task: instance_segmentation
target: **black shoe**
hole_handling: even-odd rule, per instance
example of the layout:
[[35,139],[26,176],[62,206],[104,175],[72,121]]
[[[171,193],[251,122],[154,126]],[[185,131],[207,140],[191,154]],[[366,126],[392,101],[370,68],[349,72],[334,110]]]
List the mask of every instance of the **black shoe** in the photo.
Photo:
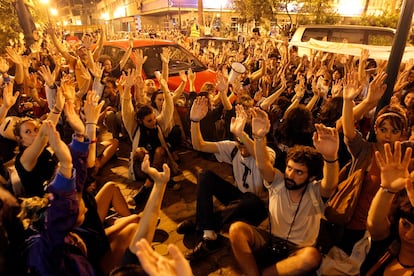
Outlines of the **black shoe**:
[[198,243],[198,244],[192,251],[185,254],[185,258],[188,260],[193,261],[198,260],[211,254],[217,252],[220,248],[220,242],[217,240],[211,240],[203,239],[203,240]]
[[177,225],[177,227],[176,232],[179,234],[185,234],[183,235],[189,234],[195,231],[196,229],[196,227],[194,223],[190,220],[185,220],[183,221]]
[[139,191],[133,198],[133,201],[134,199],[136,205],[135,210],[137,212],[138,212],[142,211],[145,207],[147,201],[150,195],[152,188],[153,187],[147,187],[143,185]]

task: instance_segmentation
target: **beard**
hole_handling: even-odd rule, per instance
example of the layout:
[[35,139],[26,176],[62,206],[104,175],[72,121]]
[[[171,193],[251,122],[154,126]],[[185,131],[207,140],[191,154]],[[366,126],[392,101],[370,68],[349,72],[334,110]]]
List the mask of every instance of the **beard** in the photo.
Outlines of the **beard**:
[[289,190],[298,190],[304,187],[309,183],[308,179],[306,179],[303,183],[298,185],[293,179],[290,179],[285,177],[284,181],[286,189]]

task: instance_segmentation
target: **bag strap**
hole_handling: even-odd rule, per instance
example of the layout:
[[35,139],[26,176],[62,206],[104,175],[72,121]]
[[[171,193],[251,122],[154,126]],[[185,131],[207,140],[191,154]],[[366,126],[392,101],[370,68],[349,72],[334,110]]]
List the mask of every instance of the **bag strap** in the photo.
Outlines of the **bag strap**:
[[234,158],[238,151],[238,147],[236,146],[235,145],[231,152],[230,157],[231,155],[231,162],[232,162]]

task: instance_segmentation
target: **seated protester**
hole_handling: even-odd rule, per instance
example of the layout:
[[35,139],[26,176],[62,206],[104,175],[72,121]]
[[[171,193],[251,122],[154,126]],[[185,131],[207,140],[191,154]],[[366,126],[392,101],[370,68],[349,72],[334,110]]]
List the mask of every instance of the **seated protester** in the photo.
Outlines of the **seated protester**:
[[121,106],[119,93],[116,82],[116,79],[112,78],[105,78],[104,82],[105,84],[103,92],[102,99],[104,102],[104,106],[99,121],[100,126],[102,121],[112,135],[114,139],[119,139],[121,133],[124,134],[123,129],[123,125],[121,113]]
[[316,125],[317,132],[313,135],[314,144],[317,149],[307,146],[297,145],[290,149],[286,160],[287,164],[284,175],[280,170],[273,167],[271,158],[266,149],[266,135],[270,128],[270,123],[265,112],[257,108],[253,112],[253,127],[254,147],[257,165],[265,181],[269,192],[269,230],[261,229],[242,222],[236,222],[231,225],[229,233],[232,250],[244,275],[309,275],[319,267],[321,260],[321,255],[315,246],[319,230],[320,220],[323,215],[324,205],[323,199],[331,196],[336,188],[339,169],[337,155],[339,142],[337,130],[320,125]]
[[379,167],[381,171],[381,184],[380,188],[375,195],[369,210],[367,221],[367,227],[371,237],[371,248],[361,268],[360,275],[413,275],[414,271],[414,205],[414,189],[412,184],[413,176],[409,174],[409,167],[412,148],[407,148],[403,155],[400,142],[395,142],[393,153],[390,144],[384,145],[384,152],[376,151],[375,156]]
[[[208,101],[208,111],[207,113],[200,122],[200,127],[203,138],[207,141],[215,142],[220,140],[217,133],[216,122],[220,120],[223,116],[223,112],[232,109],[232,107],[227,95],[228,88],[226,83],[227,81],[223,76],[219,74],[217,79],[217,83],[216,88],[219,90],[218,97],[214,95],[212,90],[211,83],[207,82],[203,84],[200,91],[195,97],[205,97]],[[188,74],[188,78],[190,87],[190,91],[195,92],[195,87],[194,82],[197,74],[189,71]],[[214,99],[216,98],[220,99],[220,103]],[[190,135],[189,131],[186,132]]]
[[[29,271],[37,275],[96,275],[94,269],[87,259],[87,249],[84,243],[80,237],[71,231],[83,222],[86,211],[81,195],[82,188],[81,183],[77,182],[77,171],[73,169],[72,157],[69,148],[61,140],[52,122],[45,120],[38,134],[50,138],[49,144],[54,151],[59,162],[58,170],[52,181],[48,186],[48,191],[53,195],[49,199],[49,203],[46,208],[44,223],[37,233],[31,235],[27,240],[26,247],[23,252],[26,256],[27,264]],[[70,146],[76,148],[78,153],[87,152],[88,143],[82,143],[74,140]]]
[[[74,161],[74,165],[77,171],[77,175],[80,183],[86,186],[82,194],[82,198],[88,211],[86,212],[84,222],[78,227],[72,231],[79,235],[85,243],[88,250],[88,260],[96,269],[106,274],[113,268],[119,264],[133,234],[137,225],[139,218],[137,215],[132,215],[122,194],[115,183],[109,182],[104,185],[95,196],[89,192],[88,186],[91,178],[86,168],[91,167],[95,164],[96,154],[96,124],[104,102],[98,103],[98,98],[96,92],[88,92],[84,106],[86,128],[75,111],[72,103],[69,99],[65,106],[65,114],[67,115],[68,121],[75,133],[75,137],[80,140],[84,140],[86,136],[91,141],[88,152],[82,156],[82,162]],[[104,228],[104,220],[111,205],[122,217],[114,224]]]
[[[369,207],[373,198],[380,187],[380,169],[372,156],[375,150],[384,151],[384,144],[391,143],[392,148],[395,141],[401,141],[405,140],[405,133],[408,125],[408,121],[404,109],[397,105],[388,105],[381,109],[378,113],[374,123],[375,141],[368,141],[364,139],[360,132],[355,129],[355,124],[353,106],[353,99],[359,94],[358,90],[358,86],[356,82],[348,80],[344,85],[343,96],[343,110],[342,114],[343,130],[345,142],[352,157],[353,162],[352,166],[353,170],[362,169],[366,171],[361,190],[355,210],[349,223],[345,224],[343,235],[336,246],[343,250],[346,254],[351,255],[352,250],[356,242],[363,238],[366,230],[366,226]],[[370,84],[368,93],[381,94],[386,88],[383,82],[386,77],[386,73],[379,73]],[[350,171],[349,175],[354,171]],[[363,104],[362,101],[359,105]]]
[[[195,225],[190,221],[184,221],[178,225],[177,232],[181,234],[187,234],[196,230],[203,231],[203,239],[193,250],[186,254],[186,258],[190,260],[200,259],[213,252],[219,248],[218,234],[220,230],[227,230],[231,223],[238,220],[258,226],[266,217],[268,213],[266,206],[268,195],[264,189],[263,180],[258,170],[255,156],[253,152],[253,141],[244,130],[246,125],[247,115],[242,106],[236,106],[236,118],[232,118],[231,129],[235,137],[235,141],[226,140],[217,142],[205,141],[200,130],[200,121],[205,117],[208,110],[208,100],[204,97],[198,97],[194,102],[190,113],[191,125],[191,136],[194,149],[214,154],[219,161],[231,164],[233,168],[234,183],[227,182],[211,171],[203,171],[198,177],[197,186],[196,221]],[[226,208],[220,213],[214,213],[213,197],[217,198]],[[269,155],[270,162],[274,161],[274,151],[269,148],[265,148]]]
[[149,105],[142,106],[135,112],[132,104],[130,91],[134,83],[138,73],[133,69],[125,79],[123,85],[125,87],[120,87],[121,96],[122,114],[123,121],[126,129],[132,142],[132,147],[129,166],[129,175],[132,180],[144,180],[145,182],[134,198],[137,212],[142,210],[149,196],[154,182],[146,174],[141,171],[141,163],[145,154],[150,154],[151,165],[160,170],[163,164],[168,161],[172,164],[175,163],[172,157],[165,139],[166,135],[166,127],[172,119],[174,107],[171,95],[166,81],[162,79],[160,84],[164,93],[165,104],[160,114],[157,117],[153,108]]
[[[19,122],[15,124],[14,133],[19,144],[19,152],[15,159],[15,166],[22,185],[25,191],[23,195],[27,197],[36,196],[43,197],[45,188],[44,185],[45,181],[49,181],[55,172],[56,162],[49,151],[46,149],[47,143],[47,138],[43,135],[39,135],[39,122],[33,119],[27,118],[22,118]],[[62,92],[59,88],[56,97],[56,102],[53,109],[48,115],[48,120],[50,120],[56,125],[64,105],[64,97]]]

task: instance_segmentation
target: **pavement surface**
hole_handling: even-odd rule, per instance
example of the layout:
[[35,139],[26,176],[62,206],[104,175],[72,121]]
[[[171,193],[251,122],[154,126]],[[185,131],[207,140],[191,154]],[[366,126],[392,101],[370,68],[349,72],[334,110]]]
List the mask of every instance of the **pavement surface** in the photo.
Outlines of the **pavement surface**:
[[[181,184],[181,189],[176,191],[171,190],[167,190],[164,197],[160,217],[160,222],[154,240],[153,246],[157,252],[163,255],[168,255],[167,249],[167,245],[171,243],[175,244],[184,252],[186,252],[196,245],[199,235],[189,235],[184,237],[176,232],[177,224],[186,219],[195,219],[197,173],[202,169],[209,169],[220,175],[227,180],[232,181],[232,174],[230,165],[208,160],[192,149],[182,148],[177,152],[181,160],[180,167],[183,172]],[[121,140],[117,157],[113,159],[101,169],[97,177],[97,183],[99,187],[107,181],[114,181],[118,182],[123,194],[128,201],[142,184],[142,182],[135,182],[128,179],[128,159],[131,148],[131,142]],[[224,238],[221,238],[222,248],[218,251],[201,260],[190,263],[193,270],[194,275],[198,276],[211,275],[240,275],[238,268],[232,253],[230,244],[226,233],[222,233]],[[220,209],[220,204],[216,202],[216,207]]]

